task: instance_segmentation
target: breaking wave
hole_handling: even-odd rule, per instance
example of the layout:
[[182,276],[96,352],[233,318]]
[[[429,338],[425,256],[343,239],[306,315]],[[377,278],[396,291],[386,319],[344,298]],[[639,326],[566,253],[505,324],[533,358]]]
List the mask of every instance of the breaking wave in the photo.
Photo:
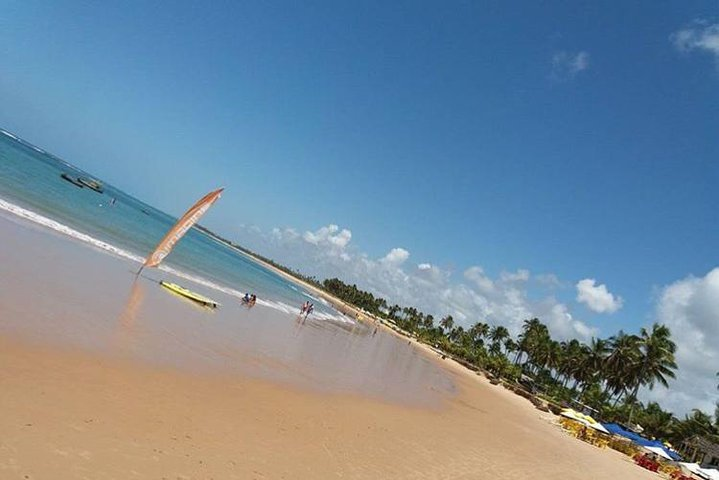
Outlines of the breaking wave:
[[[139,263],[144,263],[144,257],[96,238],[74,229],[55,220],[4,200],[0,198],[0,209],[23,219],[50,229],[96,248],[107,253]],[[194,283],[239,299],[243,297],[245,293],[218,284],[206,279],[177,269],[162,263],[158,269]],[[278,301],[258,299],[257,304],[288,314],[299,314],[297,308]],[[313,318],[344,323],[354,323],[352,320],[338,313],[336,315],[324,312],[313,312]],[[0,130],[3,133],[8,133]]]

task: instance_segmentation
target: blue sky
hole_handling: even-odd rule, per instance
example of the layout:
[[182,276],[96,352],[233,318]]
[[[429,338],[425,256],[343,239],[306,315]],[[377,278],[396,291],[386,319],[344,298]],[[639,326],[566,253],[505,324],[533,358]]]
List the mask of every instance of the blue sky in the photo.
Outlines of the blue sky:
[[[667,286],[694,276],[703,279],[716,266],[719,135],[719,13],[716,2],[498,2],[407,2],[389,2],[214,3],[118,3],[9,2],[0,21],[0,125],[170,213],[178,214],[196,198],[220,184],[228,189],[205,223],[223,233],[261,247],[274,226],[310,233],[332,223],[352,231],[350,251],[354,259],[380,260],[394,247],[411,252],[401,263],[405,274],[422,262],[464,283],[478,278],[466,269],[480,265],[484,276],[499,281],[501,273],[526,269],[533,274],[553,274],[563,283],[549,292],[535,286],[520,289],[529,298],[549,297],[602,336],[657,320]],[[286,261],[317,273],[343,273],[384,292],[373,271],[329,261],[318,268],[307,251],[287,241],[268,250]],[[593,278],[613,295],[615,312],[599,312],[576,300],[578,281]],[[338,244],[306,241],[313,248]],[[247,225],[256,225],[263,234],[248,233]]]

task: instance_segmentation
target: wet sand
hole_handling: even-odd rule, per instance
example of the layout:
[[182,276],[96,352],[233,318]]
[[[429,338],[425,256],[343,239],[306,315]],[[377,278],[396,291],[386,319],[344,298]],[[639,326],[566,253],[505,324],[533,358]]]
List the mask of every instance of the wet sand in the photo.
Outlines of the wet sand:
[[[184,302],[144,278],[133,287],[129,273],[133,265],[54,235],[0,218],[0,427],[0,478],[310,479],[351,478],[478,479],[656,479],[616,452],[598,449],[567,436],[527,401],[448,362],[441,362],[395,336],[359,325],[299,323],[294,318],[265,309],[247,310],[220,297],[225,306],[213,313]],[[192,287],[216,299],[221,295]]]
[[[438,406],[443,395],[454,393],[453,380],[427,356],[384,331],[375,333],[372,326],[349,319],[344,322],[300,318],[259,304],[250,309],[241,305],[238,299],[156,270],[147,270],[135,281],[136,264],[107,254],[38,227],[14,224],[0,217],[0,234],[4,242],[0,255],[0,334],[29,342],[81,349],[113,358],[132,360],[194,373],[240,374],[328,392],[365,394],[379,399],[428,406]],[[222,305],[217,311],[202,307],[161,287],[159,279],[174,281],[219,301]]]

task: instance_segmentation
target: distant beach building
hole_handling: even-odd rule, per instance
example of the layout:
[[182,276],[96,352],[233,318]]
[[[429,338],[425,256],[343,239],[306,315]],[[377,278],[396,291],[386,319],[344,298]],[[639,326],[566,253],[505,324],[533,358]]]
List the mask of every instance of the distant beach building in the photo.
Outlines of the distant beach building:
[[719,443],[708,438],[696,435],[689,438],[682,443],[679,450],[686,462],[697,463],[703,468],[719,468]]

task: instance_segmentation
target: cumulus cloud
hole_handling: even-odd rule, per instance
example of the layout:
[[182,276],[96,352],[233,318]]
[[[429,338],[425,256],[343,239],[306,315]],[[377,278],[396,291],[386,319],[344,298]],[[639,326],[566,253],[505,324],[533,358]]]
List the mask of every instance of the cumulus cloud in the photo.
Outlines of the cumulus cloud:
[[[519,333],[524,319],[538,317],[547,324],[553,336],[561,340],[575,338],[586,341],[599,334],[598,329],[577,318],[566,304],[551,295],[541,295],[548,290],[544,284],[554,287],[565,285],[552,273],[535,275],[525,269],[493,276],[477,264],[457,273],[428,262],[408,264],[409,251],[397,248],[378,258],[373,258],[357,250],[350,241],[331,241],[330,236],[344,238],[339,227],[330,225],[302,235],[292,228],[277,229],[259,235],[249,227],[243,227],[241,242],[264,255],[320,278],[338,277],[357,285],[402,306],[414,306],[438,318],[450,313],[457,323],[466,327],[478,321],[506,326],[514,336]],[[688,277],[666,286],[659,291],[655,312],[651,319],[669,326],[677,346],[678,378],[671,382],[671,389],[658,388],[640,393],[643,400],[656,400],[679,416],[697,407],[711,413],[717,397],[715,373],[719,364],[719,281],[719,266],[702,277]],[[596,279],[586,278],[575,285],[587,295],[584,303],[592,303],[596,310],[615,311],[621,307],[622,299],[608,291],[606,285],[597,285]]]
[[322,278],[339,277],[401,306],[413,306],[438,318],[448,314],[452,315],[457,323],[467,327],[478,321],[505,326],[515,335],[520,332],[523,320],[537,316],[544,321],[557,339],[578,338],[585,341],[599,332],[573,316],[567,306],[552,296],[546,297],[527,293],[537,284],[528,270],[505,271],[496,276],[490,275],[480,266],[472,266],[456,275],[450,270],[427,262],[408,264],[410,252],[403,248],[393,248],[386,255],[375,258],[359,251],[348,241],[337,241],[337,237],[351,239],[351,234],[341,236],[342,229],[334,224],[300,234],[291,228],[275,229],[267,235],[242,238],[243,243],[269,257],[297,268],[306,273]]
[[588,278],[579,281],[576,285],[577,293],[576,299],[579,303],[583,303],[591,310],[598,313],[614,313],[622,307],[624,299],[609,292],[605,284],[597,285],[595,279]]
[[580,51],[575,53],[564,51],[558,51],[552,57],[552,68],[551,77],[556,80],[568,80],[572,79],[579,73],[588,69],[590,65],[589,56],[588,52],[584,51]]
[[326,246],[335,247],[341,249],[345,248],[350,242],[352,235],[351,231],[347,229],[340,230],[338,226],[334,224],[330,224],[330,225],[322,227],[314,232],[306,231],[303,235],[303,239],[307,242],[319,246]]
[[719,368],[719,298],[719,266],[702,277],[691,276],[673,283],[663,288],[656,306],[656,320],[668,326],[677,345],[676,360],[679,368],[676,379],[670,382],[670,389],[658,388],[644,394],[647,398],[658,401],[676,414],[682,415],[693,408],[699,408],[708,413],[712,413],[718,397],[716,387],[716,372]]
[[683,52],[688,52],[696,50],[708,53],[712,56],[719,67],[719,23],[714,24],[710,24],[699,19],[692,24],[672,34],[670,39],[676,48]]
[[478,289],[482,292],[486,294],[492,294],[495,290],[495,286],[494,281],[485,274],[483,269],[478,266],[474,266],[467,269],[464,273],[464,277],[471,282],[475,284]]
[[409,258],[410,254],[408,251],[402,248],[394,248],[383,257],[382,261],[389,264],[396,265],[400,265],[406,261]]
[[534,280],[540,285],[546,288],[551,289],[555,289],[563,286],[559,279],[555,274],[538,274],[534,276]]
[[502,272],[500,276],[501,280],[507,282],[525,282],[529,280],[530,276],[530,272],[525,269],[520,269],[515,272]]

